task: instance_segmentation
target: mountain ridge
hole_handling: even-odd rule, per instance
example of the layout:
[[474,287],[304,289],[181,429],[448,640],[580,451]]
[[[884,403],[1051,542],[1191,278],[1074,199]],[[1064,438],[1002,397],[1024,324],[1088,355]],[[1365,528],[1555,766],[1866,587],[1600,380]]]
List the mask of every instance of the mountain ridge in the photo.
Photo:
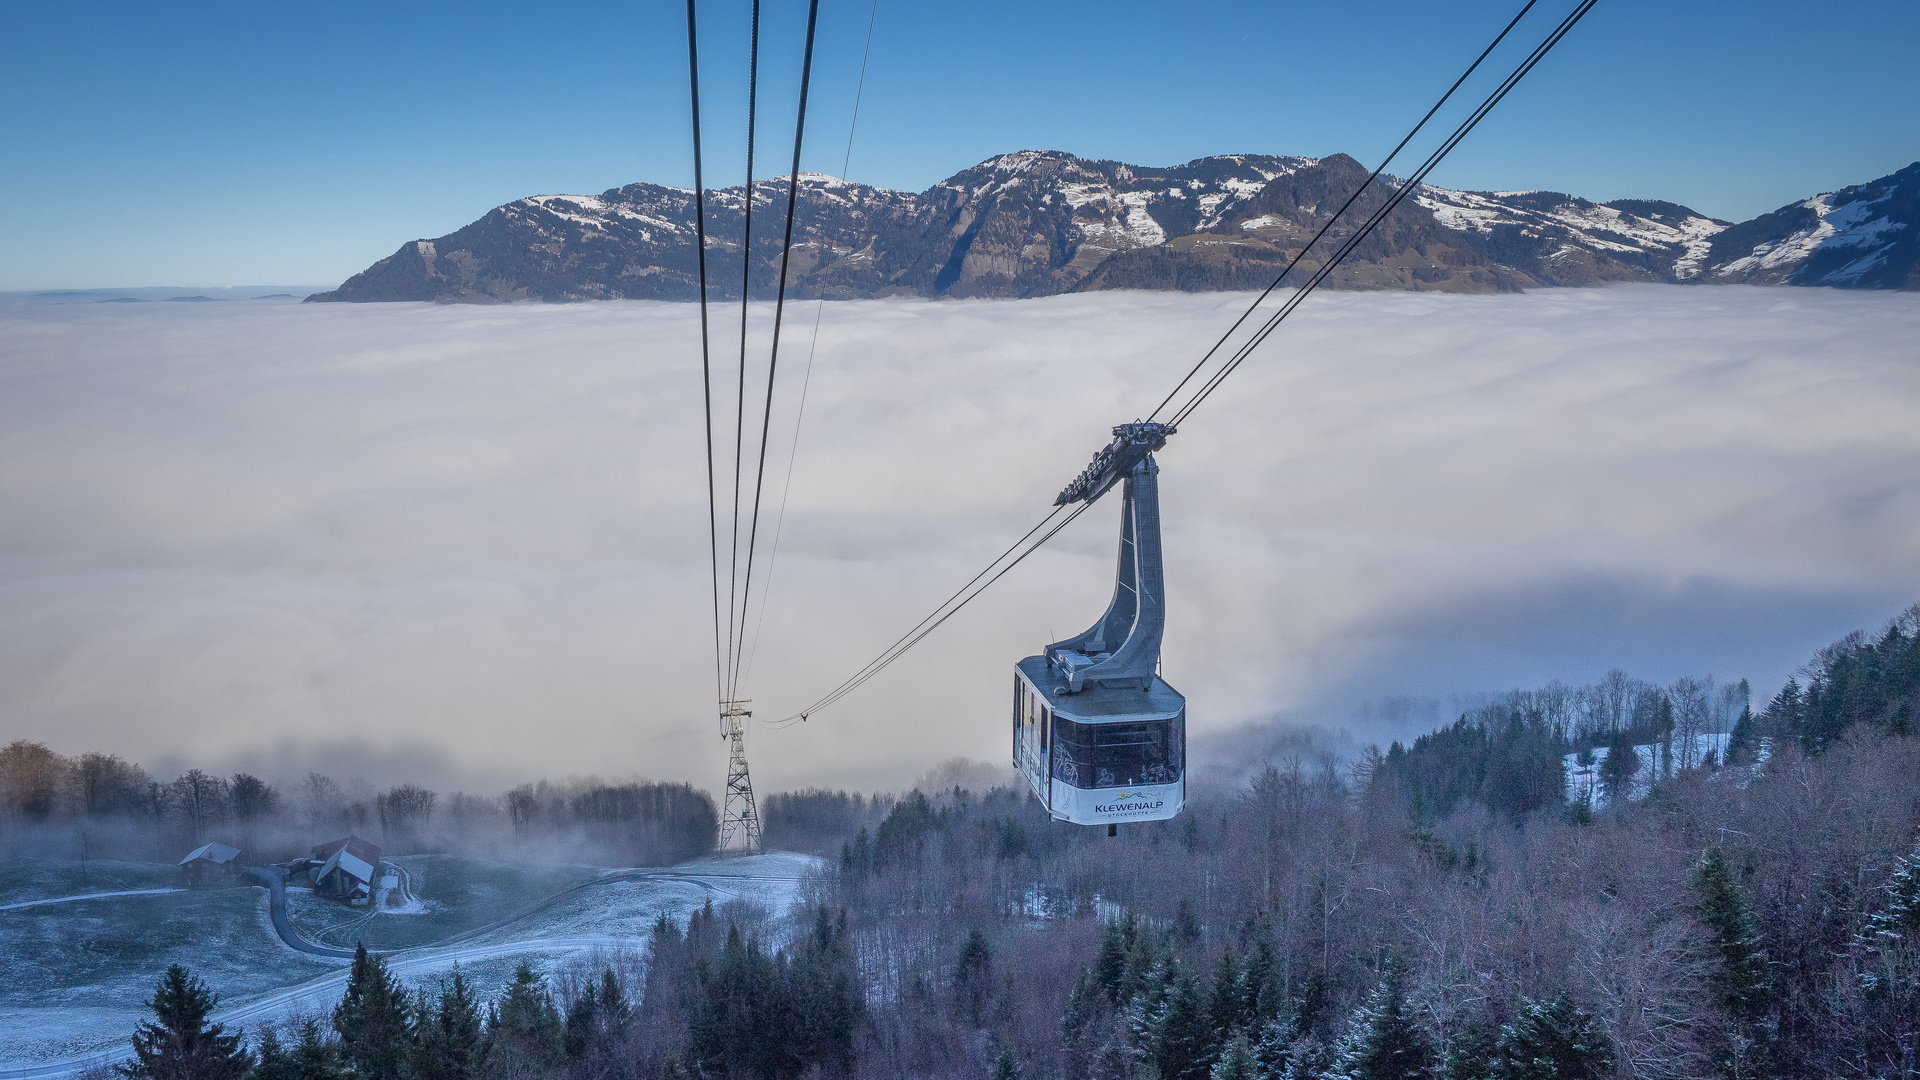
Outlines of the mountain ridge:
[[[1215,155],[1168,167],[1140,166],[1046,150],[1024,150],[992,157],[915,194],[806,172],[797,191],[789,297],[1025,297],[1107,289],[1225,290],[1266,287],[1369,174],[1350,156]],[[1676,203],[1651,199],[1590,200],[1552,191],[1459,191],[1422,184],[1327,280],[1329,288],[1483,292],[1628,281],[1818,285],[1848,288],[1920,289],[1920,162],[1882,178],[1799,201],[1739,224],[1715,219]],[[415,240],[312,301],[558,302],[595,299],[694,299],[698,295],[692,190],[638,182],[592,195],[539,195],[513,201],[442,237]],[[779,278],[780,226],[789,182],[784,176],[752,183],[753,206],[775,224],[742,237],[747,184],[707,191],[709,297],[771,296]],[[1377,186],[1361,197],[1346,220],[1361,220],[1390,196],[1393,186]],[[1350,230],[1336,223],[1318,250],[1330,251]],[[1311,255],[1301,260],[1300,279],[1320,265]]]

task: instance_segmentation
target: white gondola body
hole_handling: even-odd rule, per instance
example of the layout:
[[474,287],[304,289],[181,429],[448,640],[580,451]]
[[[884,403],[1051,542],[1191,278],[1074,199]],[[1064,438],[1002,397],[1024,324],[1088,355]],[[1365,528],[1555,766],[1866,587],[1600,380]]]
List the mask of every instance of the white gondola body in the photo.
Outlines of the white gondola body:
[[1170,819],[1182,809],[1185,780],[1185,700],[1158,673],[1165,604],[1157,488],[1158,468],[1151,455],[1173,430],[1164,424],[1137,423],[1114,428],[1116,439],[1060,497],[1059,502],[1090,501],[1124,481],[1116,589],[1108,610],[1090,629],[1017,663],[1013,709],[1013,761],[1054,819],[1092,825]]
[[1057,694],[1050,699],[1044,656],[1022,660],[1015,681],[1015,764],[1054,819],[1086,825],[1165,820],[1177,815],[1185,800],[1184,701],[1161,679],[1147,691],[1108,692],[1141,699],[1136,702],[1100,702],[1120,706],[1106,715],[1090,716],[1074,707],[1096,704]]

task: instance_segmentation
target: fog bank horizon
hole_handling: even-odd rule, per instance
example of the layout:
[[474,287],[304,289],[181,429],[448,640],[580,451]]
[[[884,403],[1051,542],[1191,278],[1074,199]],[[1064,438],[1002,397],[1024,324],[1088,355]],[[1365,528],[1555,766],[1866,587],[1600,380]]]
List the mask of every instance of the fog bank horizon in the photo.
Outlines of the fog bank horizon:
[[[307,769],[486,791],[545,776],[645,776],[718,790],[725,760],[714,717],[698,323],[693,305],[616,302],[548,307],[137,305],[14,308],[0,313],[0,709],[6,737],[122,754],[157,772],[192,765],[292,776]],[[1187,695],[1195,739],[1216,744],[1251,725],[1345,728],[1360,741],[1414,735],[1427,718],[1373,703],[1596,678],[1613,666],[1656,681],[1706,673],[1768,693],[1833,637],[1880,623],[1920,596],[1920,296],[1642,286],[1495,296],[1353,293],[1313,297],[1160,454],[1170,610],[1164,675]],[[798,708],[866,661],[1040,517],[1116,424],[1146,413],[1248,299],[1235,294],[1106,293],[1025,301],[857,301],[826,304],[778,551],[747,690],[763,720]],[[896,788],[954,757],[1003,759],[1012,661],[1094,620],[1110,593],[1117,500],[1105,501],[856,696],[805,724],[750,736],[757,787]],[[789,309],[763,528],[774,524],[814,305]],[[771,306],[755,306],[753,351],[763,357]]]

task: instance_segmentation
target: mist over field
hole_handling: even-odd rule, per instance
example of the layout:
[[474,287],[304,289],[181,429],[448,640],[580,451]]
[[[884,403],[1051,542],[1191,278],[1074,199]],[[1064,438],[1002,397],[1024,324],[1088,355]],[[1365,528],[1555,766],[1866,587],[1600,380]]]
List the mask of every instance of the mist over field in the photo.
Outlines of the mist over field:
[[[21,305],[0,312],[0,710],[6,738],[123,754],[160,773],[189,764],[290,775],[307,770],[489,790],[541,776],[637,774],[719,788],[725,756],[714,721],[696,307],[641,302],[480,308],[415,305]],[[1432,723],[1450,694],[1594,678],[1616,665],[1661,682],[1683,674],[1750,679],[1762,699],[1815,649],[1920,597],[1920,296],[1751,288],[1626,287],[1470,297],[1399,293],[1316,295],[1160,454],[1171,604],[1164,675],[1188,696],[1192,731],[1202,741],[1256,722],[1344,726],[1366,739],[1407,735]],[[1118,422],[1146,414],[1248,297],[1108,293],[1014,302],[860,301],[825,306],[780,546],[746,690],[764,720],[803,706],[884,647],[1037,520]],[[756,785],[767,792],[812,784],[898,786],[951,756],[1003,759],[1011,663],[1094,620],[1110,593],[1118,498],[1105,501],[863,691],[801,726],[751,736]],[[789,307],[780,400],[796,400],[815,306]],[[776,411],[762,542],[774,527],[794,419]],[[763,357],[771,306],[755,307],[755,356]]]

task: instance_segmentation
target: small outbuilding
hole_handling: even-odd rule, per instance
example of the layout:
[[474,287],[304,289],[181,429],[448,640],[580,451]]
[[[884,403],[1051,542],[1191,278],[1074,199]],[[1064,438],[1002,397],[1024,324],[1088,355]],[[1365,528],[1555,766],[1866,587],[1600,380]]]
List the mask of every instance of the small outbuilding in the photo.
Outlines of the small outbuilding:
[[365,902],[371,898],[380,863],[380,849],[365,840],[350,835],[341,839],[315,846],[307,866],[307,871],[316,894],[353,903]]
[[234,877],[239,868],[240,849],[217,842],[209,842],[188,853],[178,864],[189,885],[200,885],[212,880]]

